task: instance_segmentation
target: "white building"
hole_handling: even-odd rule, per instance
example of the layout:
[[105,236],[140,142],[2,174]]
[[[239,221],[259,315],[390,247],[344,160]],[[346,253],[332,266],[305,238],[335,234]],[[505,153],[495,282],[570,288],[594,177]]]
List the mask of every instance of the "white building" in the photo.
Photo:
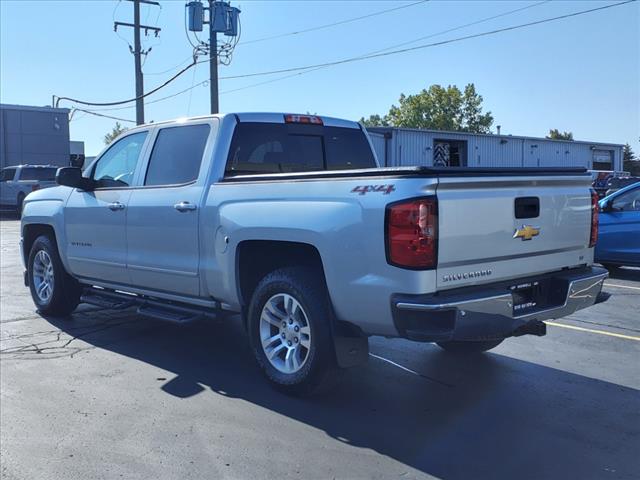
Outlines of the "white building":
[[553,140],[542,138],[489,134],[481,134],[387,127],[371,127],[367,129],[370,135],[379,161],[382,166],[434,166],[503,167],[556,167],[571,166],[597,170],[622,170],[622,145],[598,142]]

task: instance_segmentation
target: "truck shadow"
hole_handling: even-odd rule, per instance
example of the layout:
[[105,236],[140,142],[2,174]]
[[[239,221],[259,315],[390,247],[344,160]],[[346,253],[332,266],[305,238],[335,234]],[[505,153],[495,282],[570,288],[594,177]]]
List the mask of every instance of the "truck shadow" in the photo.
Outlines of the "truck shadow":
[[[136,359],[174,373],[160,388],[167,394],[182,398],[211,393],[241,399],[326,432],[331,437],[352,446],[371,450],[428,474],[447,479],[490,478],[600,478],[610,475],[616,478],[631,478],[637,470],[639,396],[637,390],[496,354],[489,354],[471,358],[456,358],[429,345],[411,344],[402,340],[384,341],[374,338],[372,352],[403,364],[412,359],[411,367],[425,376],[407,373],[377,358],[370,358],[369,364],[348,371],[340,387],[328,395],[310,399],[289,398],[270,388],[257,369],[239,321],[221,322],[199,322],[184,326],[172,325],[137,317],[133,311],[117,312],[112,319],[103,312],[86,311],[74,314],[73,320],[48,319],[52,324],[73,336],[80,326],[88,327],[99,318],[101,327],[82,335],[82,340],[94,346]],[[428,380],[430,376],[450,386]]]
[[640,268],[628,267],[623,267],[621,268],[613,269],[609,271],[610,279],[614,279],[636,281],[640,281]]

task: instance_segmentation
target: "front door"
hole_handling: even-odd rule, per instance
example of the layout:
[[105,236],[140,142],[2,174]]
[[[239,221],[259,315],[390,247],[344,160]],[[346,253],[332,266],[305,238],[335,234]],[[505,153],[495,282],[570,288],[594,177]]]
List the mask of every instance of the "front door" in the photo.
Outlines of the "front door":
[[97,161],[91,169],[90,176],[97,182],[95,191],[74,190],[67,201],[64,216],[67,244],[67,255],[71,272],[77,276],[111,283],[130,284],[126,266],[126,226],[127,208],[131,194],[130,189],[147,135],[147,131],[137,131],[115,142]]
[[129,201],[127,219],[128,267],[133,285],[143,288],[190,296],[199,296],[199,219],[203,196],[206,171],[201,174],[200,169],[211,127],[207,122],[160,128],[153,146],[141,187],[134,190]]
[[599,214],[599,230],[598,241],[596,245],[596,260],[604,263],[609,262],[624,265],[640,265],[640,219],[640,187],[636,187],[616,195],[610,202],[608,208]]

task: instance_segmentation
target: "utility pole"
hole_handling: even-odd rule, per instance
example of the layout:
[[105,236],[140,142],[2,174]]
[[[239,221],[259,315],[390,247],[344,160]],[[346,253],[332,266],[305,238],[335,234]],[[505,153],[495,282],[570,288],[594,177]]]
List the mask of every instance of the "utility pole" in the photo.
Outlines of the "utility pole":
[[142,69],[141,56],[140,21],[140,0],[133,0],[134,8],[134,53],[133,51],[135,65],[136,101],[136,124],[140,125],[144,123],[144,102],[142,97],[144,93],[144,86]]
[[219,113],[218,71],[217,38],[217,33],[214,28],[215,8],[215,0],[208,0],[209,8],[209,46],[210,92],[210,113],[215,114]]
[[[202,42],[196,47],[209,52],[210,111],[212,115],[219,113],[218,72],[219,58],[222,64],[226,64],[224,58],[230,63],[230,55],[238,41],[239,27],[239,18],[240,10],[235,7],[231,7],[230,3],[220,0],[208,0],[208,7],[204,7],[201,0],[192,0],[186,5],[189,20],[188,29],[193,32],[202,32],[204,23],[209,25],[209,44]],[[217,33],[223,33],[229,39],[223,40],[220,48],[218,44]],[[208,10],[208,21],[205,20],[204,10]]]
[[144,86],[142,68],[142,55],[146,55],[152,50],[143,50],[141,44],[141,30],[145,29],[145,37],[151,29],[157,37],[161,29],[157,27],[140,24],[140,3],[158,6],[160,5],[158,2],[150,0],[127,0],[133,2],[134,10],[134,23],[118,22],[114,22],[114,31],[117,31],[118,26],[130,27],[134,29],[134,47],[130,47],[130,52],[134,55],[135,73],[136,107],[136,125],[144,124]]

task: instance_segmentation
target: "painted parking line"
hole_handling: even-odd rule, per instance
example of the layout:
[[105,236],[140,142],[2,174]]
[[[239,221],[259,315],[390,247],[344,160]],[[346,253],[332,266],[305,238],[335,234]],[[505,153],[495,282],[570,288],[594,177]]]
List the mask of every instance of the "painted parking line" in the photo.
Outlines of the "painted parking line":
[[573,330],[591,333],[620,338],[629,340],[640,341],[640,336],[635,336],[620,334],[602,330],[591,329],[587,328],[570,325],[549,321],[545,321],[545,324],[552,326],[570,329]]
[[636,287],[624,285],[614,284],[608,283],[604,283],[605,286],[608,286],[620,288],[624,288],[636,290],[640,290],[640,287]]

